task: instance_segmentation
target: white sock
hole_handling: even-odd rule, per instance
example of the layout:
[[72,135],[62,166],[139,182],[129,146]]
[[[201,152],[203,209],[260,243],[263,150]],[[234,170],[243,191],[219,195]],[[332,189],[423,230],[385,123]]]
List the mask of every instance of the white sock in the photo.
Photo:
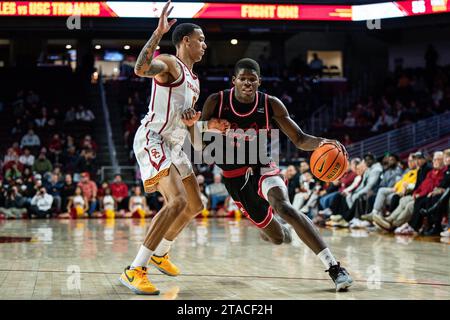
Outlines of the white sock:
[[143,245],[142,244],[135,259],[132,263],[131,265],[131,269],[138,267],[146,267],[148,263],[148,261],[152,255],[153,253],[154,252],[150,250]]
[[173,242],[173,240],[168,240],[164,238],[163,238],[156,249],[154,253],[155,256],[162,257],[169,252],[170,249]]
[[337,265],[337,262],[328,247],[319,252],[317,255],[320,259],[324,265],[327,269],[331,266],[333,265]]

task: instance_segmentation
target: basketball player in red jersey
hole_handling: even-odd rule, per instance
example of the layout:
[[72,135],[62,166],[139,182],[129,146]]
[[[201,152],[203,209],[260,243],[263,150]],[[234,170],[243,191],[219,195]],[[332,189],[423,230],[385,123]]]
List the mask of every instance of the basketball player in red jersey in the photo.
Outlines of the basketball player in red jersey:
[[[285,106],[278,98],[263,93],[257,90],[261,84],[260,68],[257,62],[251,59],[246,58],[238,61],[235,67],[233,81],[234,88],[210,95],[205,102],[201,115],[202,122],[215,118],[224,119],[230,123],[231,129],[241,129],[245,132],[249,129],[255,129],[256,136],[238,134],[228,138],[222,134],[218,133],[216,138],[221,136],[224,140],[223,145],[232,144],[235,149],[234,155],[242,154],[245,149],[247,163],[238,163],[235,156],[231,164],[226,162],[230,159],[221,159],[216,163],[223,171],[224,183],[231,196],[244,214],[261,230],[263,238],[276,244],[286,243],[291,241],[290,231],[272,214],[275,212],[288,223],[292,226],[302,241],[320,258],[336,286],[336,291],[343,291],[352,285],[353,280],[345,269],[337,262],[310,219],[302,213],[295,210],[289,200],[287,189],[279,170],[273,162],[263,162],[258,153],[257,163],[249,161],[251,152],[249,148],[240,149],[235,146],[248,144],[260,134],[264,134],[265,130],[270,131],[272,122],[278,126],[299,149],[310,151],[314,150],[325,143],[334,143],[347,156],[346,150],[339,142],[309,135],[303,132],[295,122],[291,119]],[[192,141],[198,140],[199,130],[204,124],[194,124],[200,113],[192,109],[184,112],[183,118],[190,129]],[[268,145],[258,147],[266,149],[269,156]]]
[[[178,25],[172,33],[172,40],[176,48],[176,56],[163,54],[153,58],[154,52],[162,37],[175,24],[176,20],[167,21],[173,7],[169,8],[171,1],[169,0],[163,8],[157,28],[139,55],[135,67],[135,72],[138,76],[152,78],[152,95],[149,106],[149,111],[142,121],[134,140],[133,148],[140,170],[145,192],[152,192],[158,190],[166,200],[163,207],[152,220],[149,230],[133,262],[123,271],[119,281],[135,293],[148,295],[159,294],[159,290],[147,278],[147,264],[152,264],[165,274],[175,276],[179,274],[179,270],[169,259],[168,252],[174,239],[189,221],[203,209],[199,187],[189,159],[181,149],[181,145],[188,134],[187,129],[181,118],[182,112],[193,107],[200,94],[199,80],[192,70],[194,64],[200,61],[207,47],[202,29],[194,24],[186,23]],[[214,120],[209,122],[210,128],[225,130]]]

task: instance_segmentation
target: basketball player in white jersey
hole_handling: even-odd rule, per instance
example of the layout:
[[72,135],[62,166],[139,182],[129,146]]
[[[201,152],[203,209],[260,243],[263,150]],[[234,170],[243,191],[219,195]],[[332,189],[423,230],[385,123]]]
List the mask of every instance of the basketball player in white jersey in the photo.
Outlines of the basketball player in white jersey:
[[[202,29],[197,25],[189,23],[180,24],[173,31],[172,40],[176,48],[176,56],[163,54],[153,58],[154,52],[162,37],[175,24],[176,20],[167,21],[173,7],[169,9],[171,1],[169,0],[163,8],[157,28],[139,55],[135,67],[135,72],[138,76],[152,78],[152,93],[148,113],[142,121],[135,137],[133,148],[140,170],[145,192],[159,191],[165,199],[165,204],[153,219],[143,244],[133,262],[124,270],[119,281],[137,294],[145,294],[150,295],[159,294],[159,290],[147,278],[147,264],[151,263],[164,273],[173,276],[180,274],[178,268],[169,261],[168,252],[173,241],[186,224],[203,209],[199,187],[189,159],[181,149],[181,145],[188,133],[185,125],[181,119],[181,113],[193,107],[200,94],[199,80],[192,70],[193,65],[201,60],[207,47]],[[213,120],[207,123],[208,127],[221,130],[220,121]]]

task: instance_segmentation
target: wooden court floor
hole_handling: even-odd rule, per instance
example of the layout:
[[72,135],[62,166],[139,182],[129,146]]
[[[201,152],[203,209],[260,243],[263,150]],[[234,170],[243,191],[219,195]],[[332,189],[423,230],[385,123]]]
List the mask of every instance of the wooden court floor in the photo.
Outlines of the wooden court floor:
[[150,278],[161,291],[160,296],[136,296],[118,282],[118,278],[123,268],[131,262],[146,232],[150,220],[137,220],[120,219],[111,221],[99,220],[46,220],[0,221],[0,299],[221,299],[419,299],[450,299],[450,241],[444,238],[425,238],[397,237],[364,230],[319,229],[334,254],[349,271],[356,282],[347,293],[335,293],[333,285],[318,258],[295,237],[292,244],[277,246],[261,241],[257,230],[246,220],[209,219],[193,221],[177,240],[171,253],[172,259],[181,269],[181,275],[175,278],[166,276],[151,268],[149,273]]

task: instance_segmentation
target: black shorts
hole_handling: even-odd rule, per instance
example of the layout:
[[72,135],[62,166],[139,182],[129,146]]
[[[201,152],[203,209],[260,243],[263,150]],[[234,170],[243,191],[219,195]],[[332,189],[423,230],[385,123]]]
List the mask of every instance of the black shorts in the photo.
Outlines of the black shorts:
[[260,170],[253,170],[253,173],[249,176],[247,182],[245,174],[237,177],[229,177],[224,173],[223,181],[230,195],[243,214],[253,223],[259,228],[265,228],[271,221],[273,217],[273,210],[268,201],[264,197],[262,193],[261,186],[263,180],[268,177],[278,175],[280,170],[276,167],[275,170],[267,174],[261,175]]

